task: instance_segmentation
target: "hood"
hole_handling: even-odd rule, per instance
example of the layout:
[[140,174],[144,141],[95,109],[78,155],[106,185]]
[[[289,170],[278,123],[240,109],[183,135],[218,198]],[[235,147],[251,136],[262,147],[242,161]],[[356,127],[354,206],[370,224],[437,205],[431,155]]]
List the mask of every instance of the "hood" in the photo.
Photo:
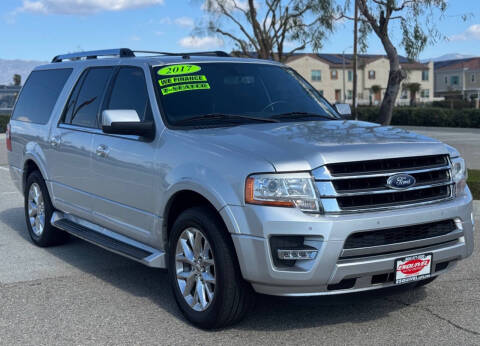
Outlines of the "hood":
[[253,124],[224,128],[219,128],[185,131],[188,136],[195,136],[198,143],[212,142],[217,145],[252,156],[260,157],[270,162],[277,171],[307,171],[328,163],[343,162],[426,155],[444,154],[448,153],[445,145],[434,139],[402,129],[365,122],[355,121],[337,120],[339,121],[317,121]]

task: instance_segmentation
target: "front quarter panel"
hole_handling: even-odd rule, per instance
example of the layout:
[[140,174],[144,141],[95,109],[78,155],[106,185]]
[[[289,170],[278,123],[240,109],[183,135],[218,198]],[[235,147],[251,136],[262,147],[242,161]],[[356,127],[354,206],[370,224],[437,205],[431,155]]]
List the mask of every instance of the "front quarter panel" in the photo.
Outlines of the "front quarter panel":
[[176,132],[165,130],[161,146],[157,152],[155,160],[160,177],[161,187],[159,205],[159,210],[164,210],[170,198],[176,193],[182,190],[189,190],[199,193],[210,201],[218,211],[227,205],[244,205],[244,186],[246,177],[250,174],[256,172],[274,172],[274,167],[266,161],[260,158],[252,157],[217,146],[211,143],[199,143],[194,136],[184,136],[181,131]]

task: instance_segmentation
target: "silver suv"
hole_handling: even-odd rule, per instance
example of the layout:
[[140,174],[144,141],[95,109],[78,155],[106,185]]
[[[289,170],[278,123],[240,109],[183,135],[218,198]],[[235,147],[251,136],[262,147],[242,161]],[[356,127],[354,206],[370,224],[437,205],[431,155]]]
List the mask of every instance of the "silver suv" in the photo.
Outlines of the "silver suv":
[[25,219],[34,244],[46,246],[62,243],[70,234],[152,267],[166,268],[177,304],[188,319],[201,328],[218,328],[238,321],[253,304],[254,292],[283,296],[314,296],[363,291],[410,283],[404,287],[423,285],[455,267],[456,263],[472,254],[474,225],[471,194],[467,186],[465,163],[456,150],[433,139],[399,129],[346,119],[295,71],[277,62],[230,57],[222,52],[139,55],[128,49],[74,53],[55,57],[51,64],[35,68],[21,91],[8,128],[7,145],[11,177],[25,197]]

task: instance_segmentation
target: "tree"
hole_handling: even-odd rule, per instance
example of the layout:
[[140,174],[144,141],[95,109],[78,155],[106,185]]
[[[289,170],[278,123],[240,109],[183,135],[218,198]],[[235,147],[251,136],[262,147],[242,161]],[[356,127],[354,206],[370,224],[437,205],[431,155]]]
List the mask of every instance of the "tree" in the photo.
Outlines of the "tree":
[[[382,89],[380,85],[372,85],[370,88],[370,90],[372,95],[376,95],[381,92]],[[372,98],[370,98],[370,106],[372,103]]]
[[[388,58],[390,67],[388,83],[380,109],[379,123],[386,125],[390,124],[394,105],[399,92],[401,83],[406,77],[406,73],[401,67],[398,52],[396,46],[402,46],[410,59],[415,59],[428,43],[433,43],[439,40],[442,36],[436,28],[436,17],[445,13],[447,6],[447,0],[357,0],[359,12],[360,30],[360,45],[362,50],[366,50],[366,40],[369,34],[373,31],[380,40]],[[350,0],[348,0],[343,7],[339,7],[340,17],[354,20],[346,14],[351,6]],[[391,30],[394,26],[400,29],[402,40],[394,44]],[[466,16],[461,17],[465,20]]]
[[[241,55],[248,56],[251,52],[255,52],[258,58],[285,61],[294,53],[304,49],[308,46],[314,51],[318,51],[322,46],[322,41],[327,32],[332,32],[333,26],[334,0],[266,0],[260,4],[255,0],[205,0],[203,7],[208,16],[208,23],[206,27],[208,32],[225,37],[232,40]],[[231,30],[226,26],[225,21],[234,26],[237,30]],[[198,29],[202,31],[202,26]]]
[[14,74],[13,77],[13,82],[15,86],[20,86],[21,84],[21,75],[17,74]]
[[410,93],[410,105],[412,106],[416,105],[416,94],[420,91],[421,87],[421,85],[420,83],[412,82],[413,83],[408,83],[404,84],[404,88],[408,90]]

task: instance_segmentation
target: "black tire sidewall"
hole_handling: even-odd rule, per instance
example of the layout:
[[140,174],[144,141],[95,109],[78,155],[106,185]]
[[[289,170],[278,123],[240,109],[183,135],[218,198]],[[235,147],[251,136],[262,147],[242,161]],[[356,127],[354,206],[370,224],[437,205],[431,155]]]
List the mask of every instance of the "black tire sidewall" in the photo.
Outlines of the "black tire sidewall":
[[[208,209],[198,208],[193,208],[182,213],[173,225],[169,243],[168,268],[170,283],[176,300],[180,308],[187,318],[194,324],[203,328],[214,328],[222,309],[224,309],[225,287],[226,280],[230,280],[237,277],[234,264],[231,260],[231,254],[225,253],[229,246],[224,236],[225,231],[212,216]],[[200,230],[206,238],[210,244],[215,262],[215,271],[216,281],[214,298],[209,307],[204,311],[199,312],[194,310],[187,304],[180,291],[176,278],[175,258],[177,241],[183,231],[189,227],[194,227]]]

